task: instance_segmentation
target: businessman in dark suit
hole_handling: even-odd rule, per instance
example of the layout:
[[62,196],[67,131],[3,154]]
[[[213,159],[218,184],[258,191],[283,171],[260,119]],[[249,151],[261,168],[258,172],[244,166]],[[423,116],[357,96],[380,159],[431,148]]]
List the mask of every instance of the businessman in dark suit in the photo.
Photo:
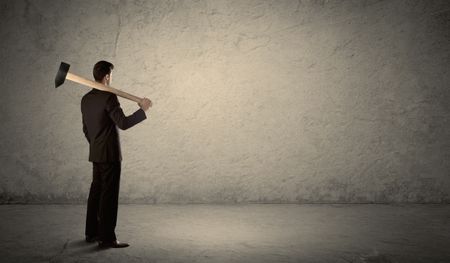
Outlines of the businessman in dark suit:
[[[152,103],[149,99],[145,98],[137,104],[141,108],[129,116],[125,116],[116,95],[112,93],[95,89],[93,89],[84,95],[81,101],[81,107],[83,127],[83,131],[89,144],[89,161],[93,163],[93,179],[90,188],[87,210],[85,234],[87,242],[93,242],[98,241],[99,247],[106,248],[112,247],[115,248],[130,246],[126,243],[120,242],[116,239],[115,228],[117,220],[118,202],[122,156],[121,153],[120,140],[118,128],[124,130],[130,128],[146,119],[146,112]],[[106,61],[100,61],[94,65],[93,71],[94,79],[99,82],[105,85],[110,85],[112,77],[113,64]]]

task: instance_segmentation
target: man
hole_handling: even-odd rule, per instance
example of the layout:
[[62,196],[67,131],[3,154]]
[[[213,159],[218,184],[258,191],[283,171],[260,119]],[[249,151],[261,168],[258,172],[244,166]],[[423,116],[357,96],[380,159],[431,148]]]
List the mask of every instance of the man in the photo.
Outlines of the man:
[[[89,161],[93,163],[93,179],[90,188],[87,210],[85,234],[87,242],[93,242],[97,241],[100,248],[117,248],[130,246],[126,243],[120,242],[116,239],[115,228],[117,219],[119,188],[120,183],[121,163],[122,159],[119,134],[118,128],[125,130],[132,127],[137,124],[146,119],[146,112],[152,104],[150,100],[145,98],[137,104],[141,107],[130,116],[125,116],[116,95],[112,93],[95,89],[93,89],[84,95],[81,101],[81,107],[83,126],[83,131],[90,146],[89,151]],[[114,67],[112,63],[105,61],[100,61],[93,67],[93,74],[95,81],[99,82],[105,85],[110,85],[112,78],[112,71]]]

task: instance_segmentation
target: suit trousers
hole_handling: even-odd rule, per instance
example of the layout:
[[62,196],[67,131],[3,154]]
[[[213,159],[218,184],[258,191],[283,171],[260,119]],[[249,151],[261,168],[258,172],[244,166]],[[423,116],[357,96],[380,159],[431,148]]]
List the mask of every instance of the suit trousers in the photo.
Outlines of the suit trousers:
[[118,206],[118,201],[120,184],[121,162],[106,162],[105,163],[93,162],[93,179],[90,188],[87,207],[86,222],[85,234],[88,236],[98,236],[100,241],[104,241],[107,242],[116,240],[115,229],[117,220]]

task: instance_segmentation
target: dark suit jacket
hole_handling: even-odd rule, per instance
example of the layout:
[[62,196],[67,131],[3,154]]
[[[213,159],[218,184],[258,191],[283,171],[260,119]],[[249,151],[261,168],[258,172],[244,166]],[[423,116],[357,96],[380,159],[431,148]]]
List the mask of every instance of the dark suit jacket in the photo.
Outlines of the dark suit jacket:
[[141,108],[129,116],[125,116],[116,95],[112,93],[95,89],[92,90],[84,95],[81,101],[81,108],[84,134],[90,145],[89,158],[89,162],[111,162],[122,161],[119,133],[117,127],[123,130],[127,129],[146,119],[145,113]]

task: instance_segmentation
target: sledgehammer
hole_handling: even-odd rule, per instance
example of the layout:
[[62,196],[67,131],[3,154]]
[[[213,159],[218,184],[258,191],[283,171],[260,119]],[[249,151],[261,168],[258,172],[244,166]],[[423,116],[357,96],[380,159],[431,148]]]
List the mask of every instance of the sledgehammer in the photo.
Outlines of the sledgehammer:
[[102,84],[98,82],[92,81],[76,75],[69,72],[70,65],[66,63],[61,62],[60,66],[55,78],[55,88],[56,88],[63,84],[66,78],[67,79],[77,83],[93,88],[113,93],[119,96],[133,101],[139,103],[143,98],[138,97],[120,90]]

